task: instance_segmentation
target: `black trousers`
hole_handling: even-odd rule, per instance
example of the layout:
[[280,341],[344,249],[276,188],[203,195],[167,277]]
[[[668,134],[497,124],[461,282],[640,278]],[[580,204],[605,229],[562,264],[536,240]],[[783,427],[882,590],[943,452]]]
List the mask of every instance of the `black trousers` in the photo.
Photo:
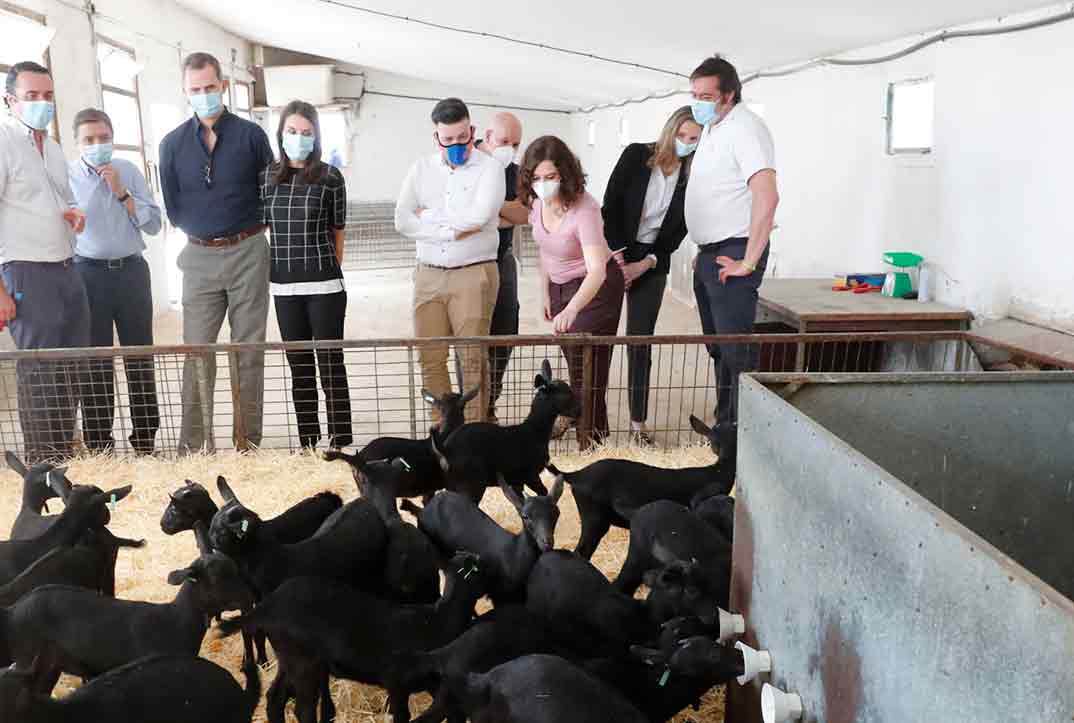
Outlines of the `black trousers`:
[[[496,303],[492,315],[490,330],[491,336],[517,335],[519,330],[519,319],[518,280],[517,262],[513,254],[509,251],[498,261],[500,281]],[[501,394],[506,368],[512,353],[512,346],[494,347],[489,349],[490,358],[491,386],[489,398],[489,418],[495,417],[495,405]]]
[[[627,313],[626,332],[628,336],[635,335],[648,336],[654,333],[666,286],[667,274],[650,270],[635,281],[626,293]],[[639,423],[647,420],[650,387],[651,349],[649,345],[628,346],[628,379],[631,420]]]
[[[342,349],[320,349],[315,354],[312,350],[287,352],[287,357],[292,377],[292,395],[297,419],[300,442],[303,447],[315,447],[321,436],[318,414],[317,370],[325,397],[330,445],[334,447],[345,447],[353,443],[349,387]],[[288,341],[339,340],[343,338],[347,296],[345,290],[337,293],[293,296],[274,296],[274,302],[282,339]]]
[[[17,350],[41,349],[83,348],[89,345],[89,313],[85,288],[81,278],[70,262],[52,263],[14,261],[5,263],[0,271],[5,288],[12,297],[21,296],[17,301],[17,315],[8,325]],[[77,360],[48,360],[24,359],[16,362],[18,412],[24,440],[26,462],[33,463],[73,456],[76,415],[86,364]]]
[[[734,238],[702,248],[697,258],[694,276],[694,291],[704,334],[747,334],[753,332],[760,287],[768,260],[767,248],[758,264],[756,271],[747,276],[729,278],[725,284],[719,281],[720,266],[715,261],[717,256],[725,255],[737,261],[744,258],[748,239]],[[756,368],[759,361],[759,349],[746,344],[713,344],[708,349],[714,364],[718,388],[717,404],[715,414],[717,423],[734,427],[738,419],[738,392],[739,374]]]
[[[121,346],[153,345],[153,311],[150,270],[144,258],[136,257],[114,265],[90,260],[79,260],[75,265],[86,288],[90,314],[90,345],[96,347],[113,347],[113,328]],[[115,369],[113,359],[96,359],[88,362],[82,393],[83,435],[87,448],[95,453],[114,449]],[[132,433],[128,440],[137,453],[152,454],[160,420],[153,360],[149,357],[127,357],[124,362],[127,377]]]

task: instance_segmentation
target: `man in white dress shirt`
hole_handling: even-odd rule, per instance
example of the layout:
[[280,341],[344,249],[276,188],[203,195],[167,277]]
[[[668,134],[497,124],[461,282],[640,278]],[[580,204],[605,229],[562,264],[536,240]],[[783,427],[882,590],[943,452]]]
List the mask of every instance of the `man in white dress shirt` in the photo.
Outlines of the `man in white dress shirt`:
[[[499,213],[505,196],[504,166],[493,158],[474,149],[475,134],[466,105],[456,97],[439,101],[431,114],[438,151],[415,162],[404,181],[395,211],[396,231],[416,241],[418,263],[414,276],[414,328],[416,337],[468,337],[488,335],[499,284],[497,261]],[[481,393],[466,406],[466,422],[480,420],[488,407],[488,359],[476,345],[457,348],[468,389],[481,382]],[[421,348],[419,355],[425,389],[438,397],[452,389],[447,366],[448,348],[443,346]]]
[[[742,87],[736,68],[718,55],[704,60],[691,76],[694,120],[704,128],[692,164],[685,202],[685,217],[690,236],[700,249],[695,264],[694,289],[704,334],[747,334],[753,331],[760,287],[768,259],[768,247],[778,201],[774,143],[765,122],[742,103]],[[717,429],[733,437],[737,424],[738,375],[756,366],[757,351],[744,344],[718,344],[709,349],[715,364],[718,386]]]
[[[84,230],[86,216],[78,208],[68,182],[67,163],[58,143],[47,135],[55,113],[53,81],[47,69],[32,61],[16,63],[7,74],[4,99],[10,115],[0,122],[0,320],[9,327],[18,350],[89,347],[90,314],[84,284],[73,264],[76,235]],[[27,461],[35,462],[72,456],[80,370],[78,362],[25,360],[17,362],[18,405]]]

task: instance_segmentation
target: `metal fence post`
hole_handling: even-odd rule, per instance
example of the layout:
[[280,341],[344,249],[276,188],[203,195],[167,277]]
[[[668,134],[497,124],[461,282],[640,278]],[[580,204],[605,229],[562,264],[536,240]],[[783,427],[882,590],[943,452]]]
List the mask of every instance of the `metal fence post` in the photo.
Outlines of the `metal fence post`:
[[407,346],[408,387],[409,391],[408,397],[409,403],[411,438],[416,440],[418,437],[417,427],[416,388],[414,365],[414,346]]
[[593,411],[594,405],[593,362],[594,346],[588,338],[582,348],[582,377],[583,381],[582,398],[582,417],[579,424],[579,444],[580,450],[584,451],[590,447],[592,442]]
[[241,396],[241,389],[238,352],[229,350],[228,357],[233,413],[233,442],[237,451],[248,451],[249,447]]

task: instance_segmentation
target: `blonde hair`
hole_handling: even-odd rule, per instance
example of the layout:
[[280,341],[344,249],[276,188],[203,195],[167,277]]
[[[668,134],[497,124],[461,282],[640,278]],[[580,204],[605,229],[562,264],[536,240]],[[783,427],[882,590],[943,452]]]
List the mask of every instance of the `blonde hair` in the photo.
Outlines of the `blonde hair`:
[[650,159],[649,164],[650,168],[659,168],[666,174],[672,173],[677,165],[681,162],[680,180],[685,180],[688,176],[693,155],[680,159],[677,154],[675,140],[681,126],[687,121],[694,122],[691,106],[683,106],[678,109],[669,117],[658,139],[653,145],[653,154]]

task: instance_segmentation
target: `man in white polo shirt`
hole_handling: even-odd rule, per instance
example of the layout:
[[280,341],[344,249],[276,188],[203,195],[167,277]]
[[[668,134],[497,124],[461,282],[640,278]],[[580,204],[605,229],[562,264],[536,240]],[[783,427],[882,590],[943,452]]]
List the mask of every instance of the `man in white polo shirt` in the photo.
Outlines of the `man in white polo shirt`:
[[[474,150],[475,135],[467,106],[455,97],[438,102],[431,115],[439,151],[414,163],[404,181],[395,211],[396,231],[416,241],[418,265],[414,277],[414,328],[416,337],[488,336],[499,285],[497,261],[499,212],[505,196],[504,166],[489,155]],[[488,359],[476,345],[455,349],[461,358],[467,388],[481,383],[480,395],[466,406],[466,422],[480,420],[488,405]],[[447,346],[423,347],[418,354],[425,388],[438,397],[452,390],[447,365]]]
[[[753,331],[760,284],[767,264],[769,239],[778,202],[773,139],[764,121],[742,104],[741,82],[734,65],[717,55],[707,59],[691,74],[694,118],[704,129],[694,157],[685,202],[685,217],[690,236],[700,249],[695,264],[694,289],[704,334],[745,334]],[[716,413],[717,428],[733,435],[737,424],[738,376],[756,365],[756,352],[742,344],[718,344],[709,348],[716,367],[718,394]]]

